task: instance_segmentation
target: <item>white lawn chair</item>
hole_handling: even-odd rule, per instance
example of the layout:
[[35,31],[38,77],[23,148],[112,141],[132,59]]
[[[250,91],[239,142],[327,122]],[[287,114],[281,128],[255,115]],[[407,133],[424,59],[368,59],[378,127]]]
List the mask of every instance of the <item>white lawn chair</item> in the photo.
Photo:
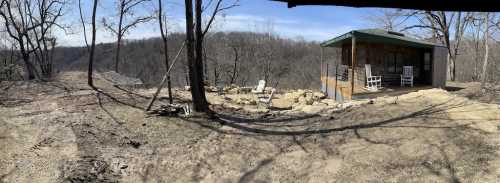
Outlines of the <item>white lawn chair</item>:
[[370,64],[366,64],[365,66],[366,78],[366,84],[367,84],[366,88],[369,90],[376,91],[381,88],[381,76],[373,76],[371,70],[371,66]]
[[403,66],[403,74],[401,76],[401,86],[403,86],[407,84],[410,84],[412,88],[413,86],[413,67],[411,66]]
[[266,85],[266,81],[263,80],[259,80],[257,87],[250,92],[257,94],[261,94],[264,93],[265,85]]
[[270,105],[272,99],[275,91],[274,87],[271,91],[270,95],[267,97],[259,97],[259,102],[263,103],[267,105]]

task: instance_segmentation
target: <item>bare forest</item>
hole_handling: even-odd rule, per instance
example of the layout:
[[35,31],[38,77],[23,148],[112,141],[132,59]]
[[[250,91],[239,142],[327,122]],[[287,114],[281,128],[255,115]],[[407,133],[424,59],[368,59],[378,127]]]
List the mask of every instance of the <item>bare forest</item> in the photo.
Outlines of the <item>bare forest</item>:
[[[274,35],[246,32],[218,32],[209,34],[205,40],[204,55],[204,75],[208,83],[213,86],[234,84],[242,86],[249,85],[255,85],[259,79],[268,79],[270,84],[282,88],[319,88],[319,67],[313,67],[319,64],[320,58],[320,48],[318,43],[281,38]],[[161,38],[152,38],[142,40],[127,40],[123,46],[122,65],[121,73],[132,77],[136,77],[151,85],[158,83],[166,72]],[[84,48],[62,47],[55,50],[55,60],[57,71],[72,70],[85,70],[87,63],[87,56]],[[96,48],[96,60],[100,60],[94,68],[102,71],[113,70],[115,44],[98,44]],[[186,57],[179,57],[178,63],[174,66],[171,77],[174,86],[179,87],[187,86],[189,81],[187,77]],[[168,38],[169,46],[169,56],[174,57],[183,44],[184,34],[170,34]]]

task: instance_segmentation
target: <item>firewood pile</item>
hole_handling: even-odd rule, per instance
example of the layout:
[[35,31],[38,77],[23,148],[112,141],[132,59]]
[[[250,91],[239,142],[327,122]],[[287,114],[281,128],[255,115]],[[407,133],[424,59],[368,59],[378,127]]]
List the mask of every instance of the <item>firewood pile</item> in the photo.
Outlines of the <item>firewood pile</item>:
[[187,115],[191,114],[191,110],[188,105],[172,104],[164,104],[166,105],[162,105],[158,108],[150,111],[148,113],[152,115],[163,116],[189,116]]

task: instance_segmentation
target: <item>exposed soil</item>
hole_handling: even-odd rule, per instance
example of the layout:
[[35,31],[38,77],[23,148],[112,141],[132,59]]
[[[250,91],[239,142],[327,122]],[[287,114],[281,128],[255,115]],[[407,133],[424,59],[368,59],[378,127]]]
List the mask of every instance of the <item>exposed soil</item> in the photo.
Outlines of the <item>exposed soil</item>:
[[[457,91],[448,91],[437,89],[424,90],[396,97],[385,97],[327,115],[311,115],[275,112],[265,113],[251,113],[226,109],[220,106],[212,108],[218,113],[219,119],[211,120],[198,115],[187,118],[175,117],[149,116],[142,111],[151,92],[143,90],[118,89],[100,78],[95,82],[104,93],[93,91],[84,86],[85,73],[64,73],[56,81],[43,83],[29,82],[0,82],[0,169],[0,182],[495,182],[500,180],[500,107],[496,104],[483,103],[467,96],[468,85]],[[187,101],[187,92],[176,90],[176,102]],[[162,99],[167,95],[162,92]]]

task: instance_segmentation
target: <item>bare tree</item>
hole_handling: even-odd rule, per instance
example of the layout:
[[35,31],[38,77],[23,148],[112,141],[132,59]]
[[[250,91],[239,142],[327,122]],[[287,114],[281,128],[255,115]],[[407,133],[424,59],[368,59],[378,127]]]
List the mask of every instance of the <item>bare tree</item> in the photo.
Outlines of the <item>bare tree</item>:
[[[413,11],[405,15],[409,19],[412,17],[416,18],[417,24],[408,26],[402,29],[402,31],[413,29],[415,28],[431,30],[433,39],[434,38],[441,41],[446,47],[448,51],[448,55],[449,73],[450,79],[454,81],[456,73],[456,61],[461,40],[467,27],[471,21],[471,14],[467,12],[464,16],[462,12],[449,12],[449,13],[442,11]],[[454,45],[451,41],[452,33],[451,29],[453,25],[455,26],[454,31]]]
[[235,80],[237,79],[238,73],[238,69],[237,65],[239,60],[238,49],[235,45],[231,46],[232,49],[234,53],[234,59],[232,73],[230,80],[230,84],[234,84]]
[[88,52],[90,48],[89,49],[88,39],[86,33],[87,32],[86,29],[86,25],[84,17],[84,13],[83,12],[81,0],[78,0],[79,16],[81,25],[82,25],[84,39],[85,45],[87,49]]
[[370,16],[366,18],[377,26],[378,26],[385,30],[390,31],[397,31],[401,26],[404,21],[403,11],[399,10],[391,10],[383,9],[385,10],[381,10],[380,14],[374,16]]
[[193,100],[193,107],[195,111],[202,112],[209,112],[208,103],[205,94],[204,84],[202,56],[203,47],[203,35],[201,22],[202,16],[202,0],[195,0],[195,14],[196,24],[193,31],[192,5],[192,1],[186,0],[186,18],[187,24],[186,26],[187,30],[187,38],[188,58],[189,72],[191,88],[191,92]]
[[28,6],[27,1],[18,0],[14,1],[8,0],[2,0],[1,3],[0,15],[3,19],[4,24],[7,32],[10,37],[16,42],[19,47],[19,51],[21,55],[25,65],[28,76],[28,80],[36,79],[34,77],[40,78],[36,69],[36,68],[31,61],[30,56],[35,50],[29,48],[28,40],[32,39],[29,32],[36,28],[39,25],[34,25],[29,22],[28,19],[29,10],[30,6]]
[[[31,8],[28,8],[28,12],[29,20],[32,25],[36,25],[31,34],[35,39],[28,39],[28,42],[34,51],[35,58],[38,62],[42,75],[47,78],[51,77],[53,65],[52,64],[53,57],[51,57],[54,51],[56,44],[56,40],[55,36],[50,35],[53,28],[55,26],[62,28],[64,27],[58,24],[57,23],[58,18],[62,16],[62,10],[65,2],[57,0],[35,0],[35,11],[31,10]],[[31,2],[27,1],[29,7]]]
[[93,69],[94,53],[95,49],[96,31],[96,11],[98,4],[98,0],[94,0],[93,2],[92,19],[92,39],[89,51],[88,72],[88,85],[93,88],[95,89],[95,87],[93,83]]
[[[134,16],[134,11],[137,6],[142,4],[150,0],[119,0],[118,5],[118,19],[116,24],[110,21],[105,18],[102,19],[102,22],[106,29],[107,29],[112,33],[117,36],[116,48],[115,57],[115,63],[114,68],[117,73],[119,71],[120,53],[120,49],[122,45],[122,40],[125,34],[133,28],[137,26],[138,24],[147,22],[154,17],[148,15],[142,16]],[[127,18],[131,18],[131,20],[127,22]]]
[[185,0],[186,16],[186,41],[187,55],[189,71],[189,77],[193,102],[193,107],[195,111],[200,112],[210,112],[206,98],[205,93],[204,85],[203,68],[203,41],[204,37],[209,30],[218,13],[222,11],[233,7],[238,5],[236,3],[226,7],[222,7],[222,0],[218,0],[212,13],[204,29],[202,29],[202,13],[208,6],[202,9],[202,0],[195,0],[195,13],[196,23],[193,27],[193,13],[192,0]]
[[481,87],[484,88],[485,88],[487,74],[487,70],[489,53],[489,31],[489,14],[490,13],[486,12],[484,14],[484,45],[485,51],[483,65],[482,69],[481,82]]
[[[162,20],[167,19],[161,14],[163,13],[162,6],[162,0],[158,0],[158,7],[159,5],[158,12],[158,19],[161,36],[163,44],[163,49],[164,55],[165,65],[167,72],[169,69],[169,64],[168,45],[168,39],[167,41],[168,29],[165,27],[164,29],[164,21]],[[166,79],[168,92],[169,102],[171,105],[173,102],[172,94],[171,83],[170,73],[169,71],[166,75]]]

